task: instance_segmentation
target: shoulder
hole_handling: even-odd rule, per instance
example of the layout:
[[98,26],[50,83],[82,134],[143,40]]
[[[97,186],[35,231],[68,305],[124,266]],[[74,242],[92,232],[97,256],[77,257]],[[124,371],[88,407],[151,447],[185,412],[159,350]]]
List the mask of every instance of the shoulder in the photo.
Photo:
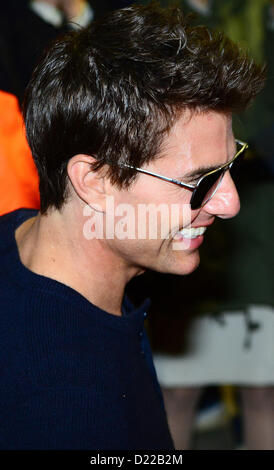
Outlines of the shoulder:
[[14,241],[14,232],[19,225],[29,218],[37,214],[37,211],[32,209],[20,209],[13,211],[0,216],[0,252],[6,250]]

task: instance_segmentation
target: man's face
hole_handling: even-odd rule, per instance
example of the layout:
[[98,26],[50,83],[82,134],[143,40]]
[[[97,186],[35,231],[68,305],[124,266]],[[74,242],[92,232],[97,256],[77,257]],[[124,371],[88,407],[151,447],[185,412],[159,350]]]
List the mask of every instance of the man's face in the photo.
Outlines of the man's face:
[[[126,190],[119,190],[113,187],[112,192],[115,202],[115,207],[121,204],[127,204],[134,208],[137,218],[139,205],[152,205],[156,207],[163,203],[171,215],[171,206],[179,208],[179,226],[168,218],[168,225],[159,216],[154,225],[154,235],[151,239],[147,230],[145,240],[138,237],[137,228],[138,222],[135,217],[134,226],[135,235],[134,239],[120,239],[106,240],[107,246],[123,265],[133,272],[149,268],[157,271],[178,274],[187,274],[195,270],[199,263],[199,253],[198,249],[206,235],[199,235],[197,229],[191,232],[191,239],[185,237],[181,230],[191,227],[195,229],[207,227],[214,222],[215,217],[228,218],[235,216],[240,208],[239,197],[228,170],[215,194],[202,208],[195,210],[190,210],[190,202],[192,191],[154,177],[140,173],[132,186]],[[220,166],[232,159],[235,153],[235,143],[232,128],[231,118],[226,115],[214,112],[208,112],[193,115],[189,120],[185,115],[179,118],[164,141],[160,156],[142,168],[149,171],[194,185],[197,181],[188,179],[189,173],[199,169],[203,175],[213,167]],[[139,220],[141,226],[145,221]]]

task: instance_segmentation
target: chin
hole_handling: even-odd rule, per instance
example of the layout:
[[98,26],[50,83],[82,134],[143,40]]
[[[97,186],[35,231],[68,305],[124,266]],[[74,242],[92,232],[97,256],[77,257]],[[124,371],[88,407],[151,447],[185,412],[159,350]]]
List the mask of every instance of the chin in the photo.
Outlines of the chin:
[[190,253],[186,254],[185,251],[183,256],[174,256],[168,258],[168,263],[163,264],[159,269],[151,268],[157,271],[170,274],[181,275],[186,275],[190,274],[195,271],[198,267],[200,263],[200,258],[199,251],[195,249],[195,252]]
[[199,260],[194,263],[195,262],[185,264],[185,265],[178,266],[177,269],[174,269],[173,274],[182,275],[186,275],[190,274],[195,271],[198,267],[200,263],[200,258]]
[[184,256],[180,260],[180,264],[179,262],[178,267],[181,272],[177,273],[180,274],[185,275],[190,274],[195,271],[198,267],[200,263],[200,257],[199,250],[196,250]]

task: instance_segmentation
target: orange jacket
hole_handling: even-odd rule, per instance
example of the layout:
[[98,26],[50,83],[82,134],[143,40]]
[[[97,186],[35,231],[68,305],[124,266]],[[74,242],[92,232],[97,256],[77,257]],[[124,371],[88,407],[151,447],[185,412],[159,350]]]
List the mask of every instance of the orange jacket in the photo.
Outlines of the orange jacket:
[[39,208],[40,203],[39,200],[38,177],[37,171],[32,158],[31,152],[26,139],[23,121],[16,96],[0,91],[0,215],[22,207],[29,208]]

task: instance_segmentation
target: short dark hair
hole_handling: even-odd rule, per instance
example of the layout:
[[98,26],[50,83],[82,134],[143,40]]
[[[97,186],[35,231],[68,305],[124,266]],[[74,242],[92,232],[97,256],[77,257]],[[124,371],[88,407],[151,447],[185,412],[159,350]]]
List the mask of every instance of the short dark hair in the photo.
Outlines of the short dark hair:
[[40,178],[41,212],[45,213],[49,207],[61,208],[67,197],[67,163],[72,156],[81,153],[97,156],[95,171],[107,164],[111,181],[121,187],[130,185],[137,173],[131,169],[118,167],[121,162],[139,167],[154,158],[159,151],[163,138],[174,122],[178,113],[188,109],[195,111],[213,110],[226,113],[243,111],[264,85],[264,68],[256,64],[230,40],[218,32],[210,32],[205,26],[194,26],[186,19],[178,8],[162,8],[157,4],[153,3],[147,6],[136,5],[110,13],[103,19],[78,32],[72,32],[56,41],[49,49],[36,69],[27,89],[23,107],[28,141],[31,148]]

